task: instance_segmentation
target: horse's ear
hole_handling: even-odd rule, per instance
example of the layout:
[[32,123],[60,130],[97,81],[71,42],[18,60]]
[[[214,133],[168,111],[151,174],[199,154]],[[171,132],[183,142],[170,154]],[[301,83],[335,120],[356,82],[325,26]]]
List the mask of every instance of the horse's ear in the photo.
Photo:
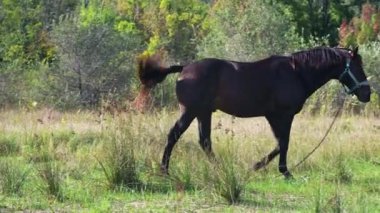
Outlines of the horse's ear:
[[353,51],[353,57],[356,57],[358,53],[358,46],[356,46]]

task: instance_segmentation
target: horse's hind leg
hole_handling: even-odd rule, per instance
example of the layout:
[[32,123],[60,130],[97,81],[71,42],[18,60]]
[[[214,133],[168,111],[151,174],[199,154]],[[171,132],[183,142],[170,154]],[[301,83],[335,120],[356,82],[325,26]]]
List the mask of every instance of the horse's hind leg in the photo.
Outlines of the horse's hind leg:
[[213,158],[214,156],[214,154],[212,150],[212,145],[210,136],[211,132],[211,116],[212,112],[210,111],[208,112],[202,113],[197,116],[198,123],[199,137],[199,142],[202,148],[208,156]]
[[195,117],[195,115],[194,114],[190,112],[185,110],[182,114],[180,118],[180,119],[177,120],[175,124],[171,129],[168,135],[167,144],[165,148],[165,149],[162,160],[161,167],[162,172],[168,174],[169,162],[172,150],[174,146],[180,137],[186,130],[189,126]]
[[272,161],[280,152],[280,147],[278,146],[276,146],[267,156],[263,158],[258,162],[254,164],[253,168],[255,171],[260,169],[264,167]]

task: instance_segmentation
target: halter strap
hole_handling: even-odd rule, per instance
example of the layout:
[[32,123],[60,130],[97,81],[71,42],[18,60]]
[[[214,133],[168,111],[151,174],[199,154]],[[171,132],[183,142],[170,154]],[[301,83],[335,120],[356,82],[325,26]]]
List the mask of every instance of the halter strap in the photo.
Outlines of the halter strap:
[[[348,58],[346,60],[346,66],[344,72],[339,76],[339,80],[342,84],[347,94],[353,94],[354,91],[362,86],[369,86],[369,82],[366,80],[359,82],[355,76],[353,74],[350,69],[350,64],[351,60],[352,59]],[[347,86],[343,84],[342,79],[347,75],[353,80],[354,84],[352,88],[350,88]]]

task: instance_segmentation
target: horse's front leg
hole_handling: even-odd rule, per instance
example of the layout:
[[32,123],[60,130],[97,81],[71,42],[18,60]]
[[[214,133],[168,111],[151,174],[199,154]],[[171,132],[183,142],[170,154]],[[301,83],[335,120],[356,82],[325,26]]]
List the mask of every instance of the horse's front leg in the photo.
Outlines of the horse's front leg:
[[280,152],[279,167],[279,171],[288,179],[293,177],[291,173],[289,171],[287,167],[287,154],[289,141],[289,137],[286,139],[285,137],[282,141],[280,138]]
[[[270,115],[266,116],[267,119],[277,140],[279,148],[280,159],[279,160],[279,170],[285,177],[286,178],[292,178],[292,176],[287,167],[287,153],[288,149],[290,132],[292,123],[293,121],[294,115],[280,114],[273,114],[275,115]],[[275,157],[278,153],[276,149],[275,149],[273,154]]]

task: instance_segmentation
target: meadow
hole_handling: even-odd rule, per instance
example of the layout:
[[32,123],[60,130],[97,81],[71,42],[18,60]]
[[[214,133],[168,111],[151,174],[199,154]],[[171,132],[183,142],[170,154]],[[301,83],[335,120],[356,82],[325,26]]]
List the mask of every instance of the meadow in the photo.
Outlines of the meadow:
[[170,176],[163,176],[158,169],[165,143],[166,135],[178,116],[178,111],[164,110],[146,113],[127,112],[115,115],[89,111],[60,112],[50,109],[8,110],[0,112],[0,212],[28,211],[65,212],[376,212],[380,211],[380,117],[343,115],[339,118],[324,143],[307,161],[296,168],[291,168],[299,161],[320,141],[333,118],[326,116],[313,116],[302,114],[296,116],[292,129],[290,146],[288,154],[288,165],[295,178],[291,180],[285,180],[277,170],[277,158],[265,169],[255,172],[251,170],[253,163],[259,160],[274,148],[275,142],[269,126],[264,118],[239,119],[219,112],[214,113],[212,129],[213,148],[216,154],[216,161],[210,162],[198,144],[197,124],[193,123],[174,148],[171,160]]

